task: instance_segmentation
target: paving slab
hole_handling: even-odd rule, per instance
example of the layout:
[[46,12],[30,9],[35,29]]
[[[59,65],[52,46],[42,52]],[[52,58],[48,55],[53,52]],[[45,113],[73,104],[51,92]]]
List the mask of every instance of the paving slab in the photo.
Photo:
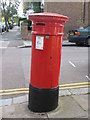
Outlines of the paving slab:
[[0,120],[2,119],[2,107],[0,107]]
[[13,98],[13,104],[21,103],[29,101],[28,100],[28,95],[26,95],[22,96]]
[[[46,113],[35,113],[29,110],[28,107],[28,102],[23,103],[19,103],[13,104],[9,106],[5,106],[1,107],[0,108],[2,114],[1,114],[3,118],[40,118],[44,119],[57,118],[88,118],[88,114],[87,101],[87,95],[73,95],[71,96],[67,96],[59,97],[59,103],[58,107],[54,110],[50,112]],[[18,97],[19,102],[21,98]],[[24,99],[27,99],[27,95],[26,98]]]
[[81,106],[83,110],[88,111],[88,106],[89,108],[88,101],[88,94],[84,95],[74,95],[72,96],[77,103]]
[[89,118],[90,120],[90,95],[89,93],[88,100],[88,107],[89,105],[88,110]]
[[28,108],[28,103],[22,103],[24,104],[19,104],[10,106],[6,106],[2,108],[2,117],[5,118],[42,118],[42,120],[45,120],[43,119],[47,118],[47,114],[45,113],[37,113],[31,112]]
[[74,45],[75,47],[75,43],[72,43],[67,40],[63,40],[62,44],[63,46],[66,45]]
[[7,40],[11,41],[18,40],[18,38],[22,38],[21,37],[20,31],[16,28],[15,27],[11,30],[8,31],[10,32],[4,32],[6,33],[2,34],[2,39],[7,41]]
[[68,96],[64,97],[60,97],[60,107],[57,109],[51,112],[48,112],[48,118],[80,118],[84,117],[88,118],[88,112],[84,111],[72,97],[73,96]]
[[12,99],[11,98],[9,99],[0,99],[0,106],[8,106],[12,104]]
[[28,41],[23,41],[24,45],[27,47],[32,47],[32,40],[26,40]]
[[89,89],[87,88],[79,88],[77,89],[72,89],[68,90],[72,93],[71,94],[79,95],[82,94],[85,94],[89,92]]
[[70,90],[59,90],[59,96],[65,96],[70,95],[72,94],[68,91]]

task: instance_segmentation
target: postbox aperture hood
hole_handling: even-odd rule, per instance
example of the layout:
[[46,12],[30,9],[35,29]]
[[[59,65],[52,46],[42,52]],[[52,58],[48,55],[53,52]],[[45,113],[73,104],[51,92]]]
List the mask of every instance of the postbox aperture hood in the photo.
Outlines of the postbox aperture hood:
[[68,21],[70,19],[66,16],[65,16],[55,13],[43,12],[45,13],[37,13],[31,14],[29,15],[29,19],[35,21],[47,21],[51,22],[49,21],[54,22],[59,22],[57,23],[62,22],[63,23]]

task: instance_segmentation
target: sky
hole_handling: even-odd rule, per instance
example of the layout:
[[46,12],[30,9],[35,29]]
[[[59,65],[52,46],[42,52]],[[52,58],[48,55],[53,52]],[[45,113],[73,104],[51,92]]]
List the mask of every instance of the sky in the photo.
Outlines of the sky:
[[21,18],[22,17],[23,11],[23,5],[22,0],[20,0],[20,4],[18,10],[18,14]]
[[[19,0],[20,2],[20,4],[18,8],[18,14],[21,18],[22,17],[23,11],[23,6],[22,1],[24,0]],[[3,0],[5,2],[6,1],[8,6],[10,0]],[[11,1],[12,1],[13,0],[11,0]],[[2,0],[1,0],[1,1],[2,1]]]

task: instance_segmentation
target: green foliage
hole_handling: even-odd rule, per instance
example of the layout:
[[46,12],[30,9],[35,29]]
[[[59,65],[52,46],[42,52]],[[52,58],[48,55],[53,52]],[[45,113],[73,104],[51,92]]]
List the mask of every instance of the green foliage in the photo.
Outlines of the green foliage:
[[25,23],[28,23],[28,30],[32,30],[32,21],[25,19],[27,20],[22,21]]
[[33,7],[34,12],[36,13],[40,13],[41,11],[41,2],[31,2],[31,3]]
[[1,19],[2,22],[5,22],[5,20],[3,16]]
[[17,10],[15,8],[13,4],[10,8],[9,17],[11,17],[16,14],[17,14]]
[[28,26],[31,26],[32,24],[32,22],[31,21],[26,19],[27,20],[22,21],[25,23],[28,23]]
[[14,18],[14,22],[17,23],[18,23],[18,16]]
[[[1,5],[2,3],[2,19],[4,16],[4,20],[6,25],[6,31],[8,31],[8,27],[7,23],[11,22],[9,21],[14,21],[14,19],[13,15],[17,15],[17,9],[19,5],[18,2],[19,4],[19,0],[15,1],[17,0],[13,0],[13,2],[9,1],[9,4],[7,4],[7,1],[2,1]],[[12,28],[12,27],[11,26],[11,28]]]
[[8,18],[13,17],[13,15],[17,14],[17,9],[16,11],[15,5],[13,5],[10,1],[9,6],[6,5],[8,4],[2,3],[3,5],[2,13],[2,17],[6,16],[4,15],[7,14],[8,16]]
[[18,20],[18,26],[20,26],[20,21],[23,21],[27,19],[25,18],[23,18],[19,17]]
[[9,28],[12,29],[13,27],[13,26],[10,22],[9,24]]

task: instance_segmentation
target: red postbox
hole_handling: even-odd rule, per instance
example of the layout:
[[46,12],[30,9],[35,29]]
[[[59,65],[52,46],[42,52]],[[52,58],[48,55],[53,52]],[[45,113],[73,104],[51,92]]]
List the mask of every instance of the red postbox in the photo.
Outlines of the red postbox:
[[37,14],[33,14],[29,15],[29,19],[33,21],[32,40],[32,47],[31,66],[31,74],[29,90],[29,109],[35,112],[45,112],[50,111],[54,109],[58,106],[58,102],[59,84],[59,76],[60,70],[61,54],[62,42],[63,32],[64,22],[68,21],[68,18],[69,17],[58,14],[52,13],[35,13]]

